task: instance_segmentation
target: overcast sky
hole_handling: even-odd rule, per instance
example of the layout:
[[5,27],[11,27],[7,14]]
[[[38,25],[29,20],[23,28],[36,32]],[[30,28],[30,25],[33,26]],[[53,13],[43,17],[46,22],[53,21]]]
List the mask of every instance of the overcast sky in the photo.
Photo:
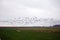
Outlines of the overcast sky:
[[60,0],[0,0],[0,8],[1,12],[0,10],[0,16],[3,17],[9,17],[9,16],[13,17],[26,16],[35,16],[44,17],[48,18],[46,17],[59,18],[60,16]]
[[16,17],[27,16],[31,17],[32,16],[36,16],[42,18],[51,18],[60,19],[59,16],[60,18],[60,0],[0,0],[0,18],[5,18]]

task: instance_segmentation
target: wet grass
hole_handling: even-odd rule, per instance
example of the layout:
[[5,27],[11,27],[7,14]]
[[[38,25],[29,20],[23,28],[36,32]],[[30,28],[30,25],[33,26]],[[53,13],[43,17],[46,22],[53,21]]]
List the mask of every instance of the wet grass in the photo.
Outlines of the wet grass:
[[3,40],[60,40],[60,32],[38,32],[40,31],[36,32],[38,31],[28,30],[22,30],[18,31],[14,30],[0,30],[0,38]]

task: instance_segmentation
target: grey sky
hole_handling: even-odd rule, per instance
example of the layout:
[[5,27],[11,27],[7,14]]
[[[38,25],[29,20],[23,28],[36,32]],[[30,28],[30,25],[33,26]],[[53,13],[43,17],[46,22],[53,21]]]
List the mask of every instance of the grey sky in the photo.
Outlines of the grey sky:
[[59,19],[60,15],[60,0],[0,0],[0,18],[8,18],[15,17],[26,16],[30,16],[28,17],[32,16],[36,16],[42,18],[54,18],[59,20],[60,18]]
[[[59,17],[60,13],[60,0],[1,0],[1,10],[0,8],[1,12],[0,14],[3,18],[3,16],[5,17],[6,15],[4,16],[5,13],[6,14],[8,15],[6,16],[13,16],[11,15],[18,16],[22,16],[20,15],[25,16],[27,15],[30,16],[38,16],[43,17],[43,16],[47,17],[51,17],[55,18]],[[23,15],[23,14],[24,14],[25,15]]]

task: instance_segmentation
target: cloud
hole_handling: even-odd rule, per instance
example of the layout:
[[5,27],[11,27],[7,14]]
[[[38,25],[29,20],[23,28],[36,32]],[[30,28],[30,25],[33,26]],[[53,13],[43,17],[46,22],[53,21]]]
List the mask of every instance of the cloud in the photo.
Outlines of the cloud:
[[[60,7],[59,7],[60,5],[59,5],[60,4],[60,1],[59,0],[4,0],[1,2],[2,3],[2,9],[0,9],[0,10],[2,10],[3,14],[2,13],[0,13],[3,16],[3,14],[11,15],[12,16],[12,14],[15,14],[15,16],[19,16],[19,13],[20,15],[23,15],[23,16],[27,14],[33,14],[34,15],[35,14],[35,15],[38,14],[37,16],[40,14],[40,17],[41,15],[43,16],[42,14],[44,14],[46,16],[45,14],[47,14],[47,16],[50,16],[48,14],[51,14],[53,17],[57,17],[60,13],[59,10],[60,10]],[[30,10],[33,10],[33,11],[30,11],[30,13],[29,12],[28,10],[30,9]],[[44,11],[41,13],[42,10]],[[27,9],[29,9],[27,10]],[[34,11],[35,10],[35,12]],[[45,13],[44,12],[45,11]],[[38,12],[36,13],[36,12]],[[49,12],[51,12],[49,13]],[[16,15],[16,14],[18,14]],[[23,14],[25,14],[23,15]]]
[[[28,9],[30,9],[31,10],[30,12],[30,14],[33,14],[34,15],[35,14],[36,15],[37,14],[37,17],[40,14],[40,16],[42,16],[45,15],[46,18],[46,15],[49,16],[50,15],[50,17],[52,17],[52,18],[58,18],[59,17],[60,11],[59,10],[60,10],[60,7],[59,6],[60,6],[60,1],[59,0],[19,0],[17,2],[19,2],[17,3],[19,7],[18,8],[22,5],[24,5],[24,7],[26,7],[27,8],[28,7]],[[43,12],[42,13],[40,12],[41,11],[43,10]],[[21,4],[20,6],[19,4]],[[32,10],[33,10],[33,13]],[[36,11],[34,12],[34,11]],[[36,12],[38,12],[36,13]],[[42,14],[44,14],[42,15]],[[47,14],[45,15],[45,14]],[[48,14],[50,14],[48,15]],[[38,11],[39,10],[39,11]],[[44,12],[45,11],[45,12]],[[29,14],[29,13],[28,13]]]
[[59,19],[60,15],[60,0],[0,0],[0,18],[5,18],[6,17],[7,18],[14,17],[27,16],[35,16],[43,18],[53,18],[59,20],[60,18]]

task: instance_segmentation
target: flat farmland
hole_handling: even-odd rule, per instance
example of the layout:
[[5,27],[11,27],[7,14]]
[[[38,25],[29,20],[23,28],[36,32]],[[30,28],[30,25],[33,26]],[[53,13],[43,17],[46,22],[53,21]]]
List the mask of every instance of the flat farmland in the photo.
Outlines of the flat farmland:
[[3,40],[60,40],[60,28],[56,27],[0,27],[0,38]]
[[50,32],[48,31],[55,32],[60,32],[60,27],[0,27],[0,30],[20,30],[20,31],[24,30],[28,30],[39,31],[46,31]]

